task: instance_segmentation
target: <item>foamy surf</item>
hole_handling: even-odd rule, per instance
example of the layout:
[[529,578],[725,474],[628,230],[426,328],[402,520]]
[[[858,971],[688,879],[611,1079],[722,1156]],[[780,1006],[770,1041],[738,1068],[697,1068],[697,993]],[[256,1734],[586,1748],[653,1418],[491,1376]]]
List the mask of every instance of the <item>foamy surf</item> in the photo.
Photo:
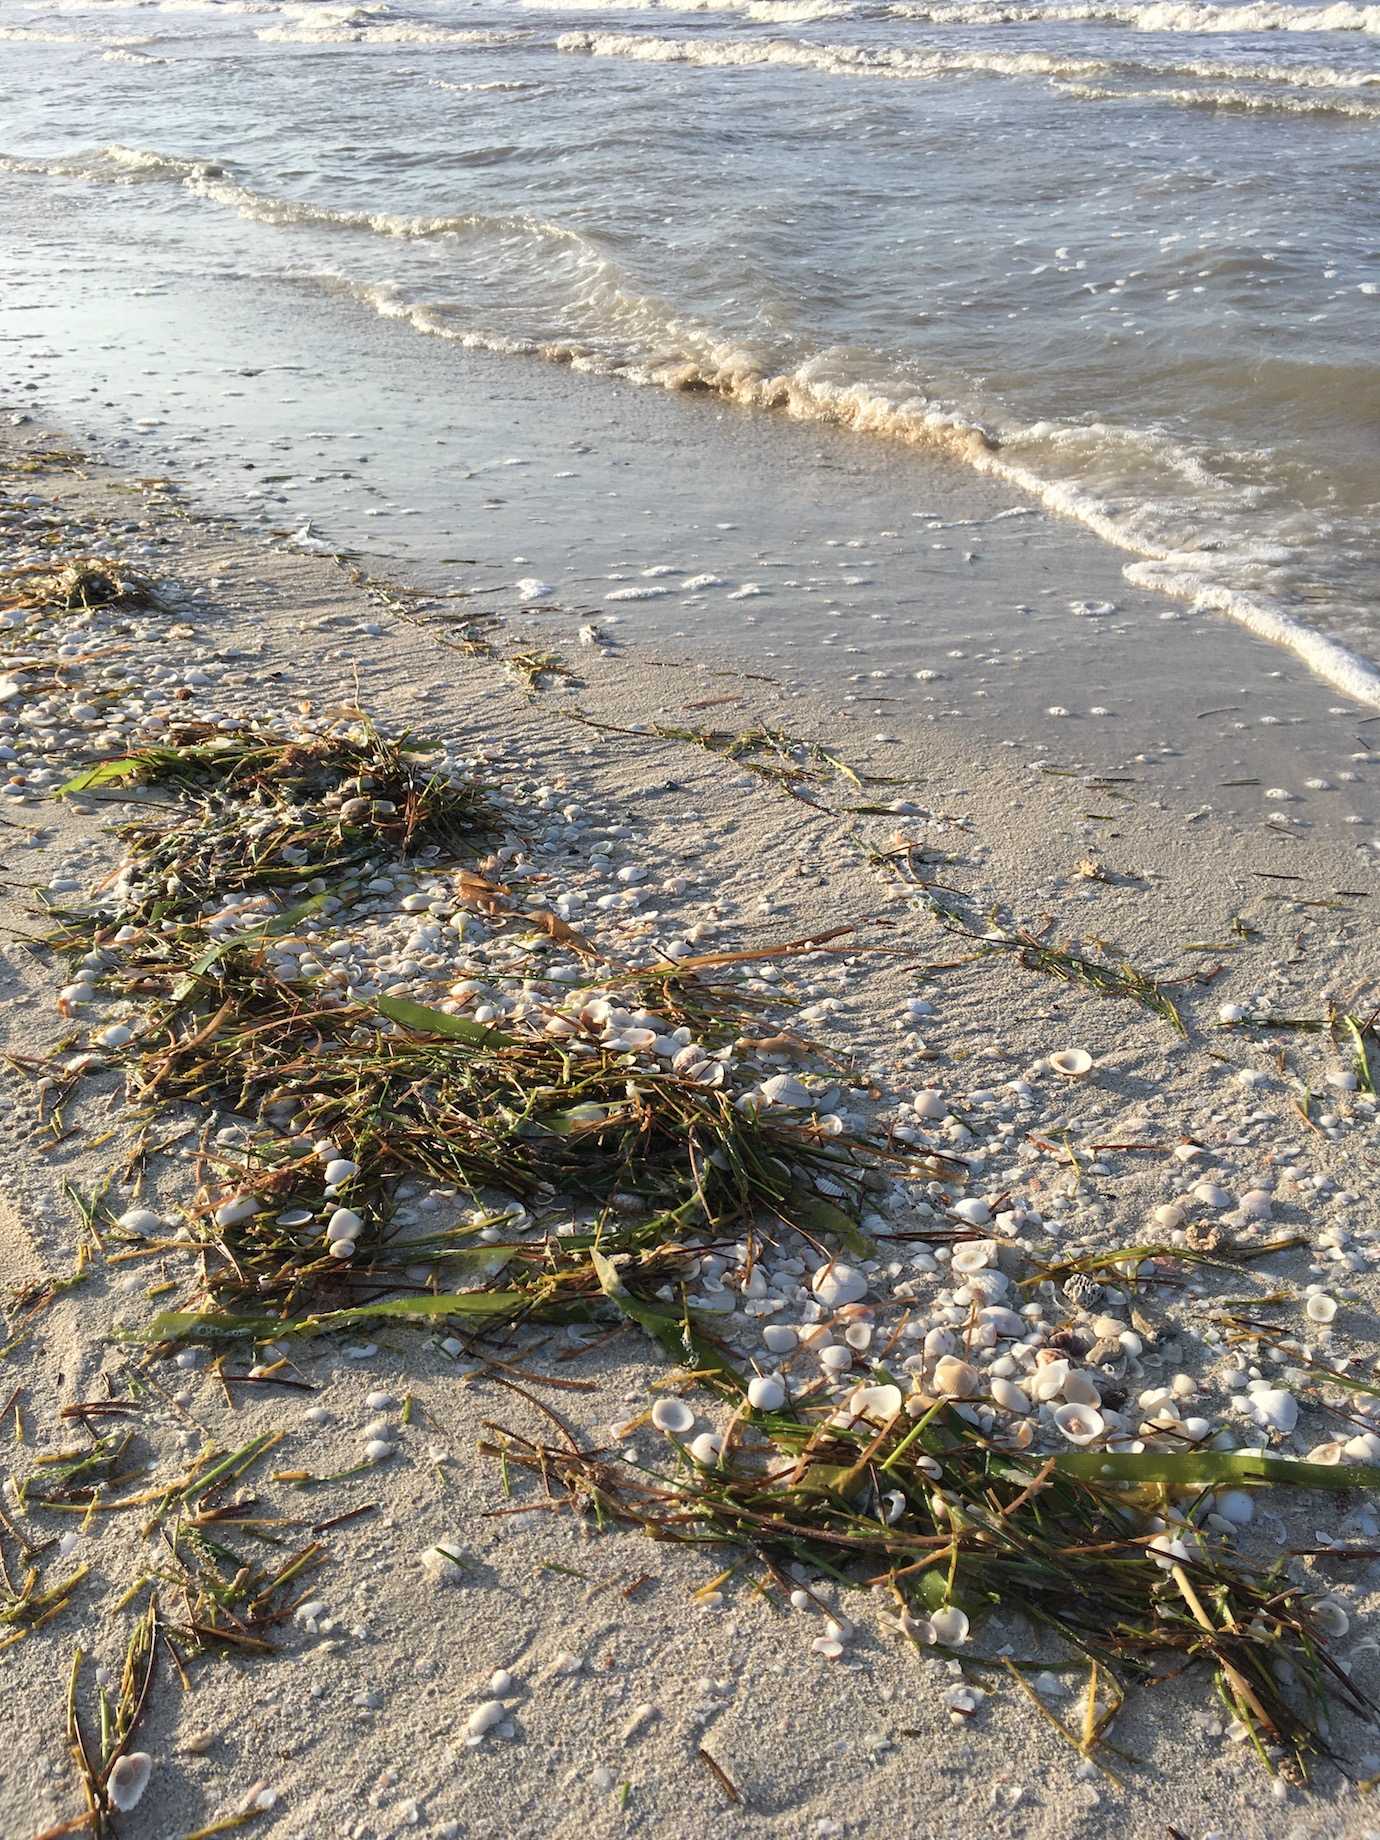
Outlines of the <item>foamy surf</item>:
[[[1099,91],[1074,87],[1101,78],[1136,78],[1167,82],[1188,78],[1240,83],[1263,82],[1302,87],[1358,87],[1373,80],[1368,73],[1353,73],[1320,66],[1085,57],[1049,52],[955,51],[950,53],[784,39],[756,40],[657,37],[650,34],[572,30],[558,36],[556,49],[566,54],[641,62],[675,64],[708,70],[787,69],[847,78],[870,77],[900,81],[930,81],[973,75],[1047,79],[1059,94],[1075,99],[1106,100]],[[1200,105],[1200,94],[1170,87],[1144,93],[1145,98],[1163,104]],[[1306,110],[1301,112],[1369,115],[1369,108]]]
[[887,17],[936,25],[1103,24],[1162,34],[1348,33],[1380,33],[1380,5],[1356,5],[1347,0],[1321,8],[1299,8],[1263,0],[1240,6],[1185,3],[1181,0],[1153,0],[1142,6],[1098,4],[1098,0],[1058,0],[1050,6],[1003,4],[998,0],[979,0],[927,6],[903,0],[886,8]]

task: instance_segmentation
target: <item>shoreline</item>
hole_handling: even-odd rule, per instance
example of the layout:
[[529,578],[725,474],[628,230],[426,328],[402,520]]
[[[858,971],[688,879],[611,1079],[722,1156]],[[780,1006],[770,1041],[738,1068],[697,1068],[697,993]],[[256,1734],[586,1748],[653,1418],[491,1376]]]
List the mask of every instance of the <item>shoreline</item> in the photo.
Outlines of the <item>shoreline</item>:
[[[525,812],[527,843],[505,866],[533,882],[529,905],[592,939],[597,968],[684,941],[691,954],[749,949],[865,928],[852,952],[768,959],[740,974],[752,999],[773,1003],[784,987],[824,1055],[750,1047],[742,1057],[762,1082],[799,1073],[882,1129],[963,1152],[972,1188],[1035,1210],[1059,1256],[1143,1244],[1153,1210],[1189,1198],[1187,1221],[1249,1243],[1275,1232],[1304,1239],[1244,1273],[1181,1272],[1134,1306],[1154,1323],[1114,1388],[1134,1398],[1187,1375],[1183,1399],[1244,1438],[1213,1308],[1241,1292],[1288,1286],[1291,1313],[1280,1319],[1305,1339],[1282,1356],[1259,1344],[1263,1372],[1299,1372],[1300,1348],[1367,1374],[1375,1211],[1375,1103],[1327,1080],[1350,1063],[1324,1036],[1245,1037],[1217,1024],[1224,1002],[1255,1013],[1360,1008],[1377,956],[1354,848],[1342,833],[1297,831],[1288,848],[1097,775],[1032,777],[1028,764],[976,761],[937,732],[841,739],[824,695],[721,676],[719,661],[661,661],[636,644],[568,652],[578,692],[522,683],[501,659],[443,649],[463,604],[370,597],[329,559],[269,545],[226,520],[187,515],[177,493],[142,490],[101,466],[4,477],[8,548],[53,554],[125,552],[131,569],[180,584],[161,607],[78,623],[55,679],[53,723],[91,744],[110,706],[153,733],[183,713],[314,724],[356,699],[389,731],[424,729],[493,783],[505,814]],[[293,1351],[280,1380],[214,1382],[213,1362],[141,1366],[111,1337],[186,1288],[176,1255],[94,1257],[82,1287],[56,1295],[5,1365],[21,1389],[22,1444],[10,1461],[25,1470],[66,1435],[58,1412],[110,1386],[139,1387],[139,1458],[157,1483],[193,1450],[284,1433],[281,1462],[325,1475],[355,1469],[371,1411],[398,1453],[360,1478],[292,1491],[256,1473],[242,1491],[311,1528],[378,1505],[328,1538],[331,1558],[262,1666],[199,1662],[186,1695],[167,1668],[140,1740],[155,1759],[127,1836],[188,1834],[270,1796],[250,1830],[271,1840],[494,1831],[881,1834],[903,1821],[916,1833],[1360,1833],[1365,1805],[1324,1766],[1316,1793],[1282,1790],[1186,1687],[1136,1691],[1114,1741],[1147,1763],[1081,1759],[995,1665],[961,1708],[963,1651],[913,1654],[865,1606],[825,1587],[813,1607],[772,1614],[745,1576],[706,1592],[720,1566],[628,1531],[592,1536],[568,1516],[505,1504],[493,1465],[473,1455],[495,1418],[527,1435],[543,1428],[532,1387],[574,1431],[597,1445],[639,1417],[667,1378],[634,1331],[518,1333],[501,1358],[517,1363],[520,1399],[497,1366],[385,1328],[373,1353],[313,1341]],[[15,1756],[0,1773],[0,1815],[17,1837],[70,1820],[79,1805],[61,1728],[70,1647],[78,1641],[117,1673],[132,1609],[116,1607],[149,1562],[137,1528],[107,1517],[72,1550],[93,1565],[70,1604],[2,1657],[19,1708]],[[21,1262],[57,1275],[82,1241],[64,1181],[86,1195],[137,1140],[114,1070],[73,1097],[65,1129],[47,1144],[12,1070],[14,1114],[2,1155],[17,1204],[3,1238],[6,1276]],[[88,810],[47,797],[76,763],[56,748],[44,779],[8,801],[6,925],[32,934],[34,883],[62,904],[85,899],[118,864],[104,793]],[[585,983],[559,928],[523,943],[502,971],[505,921],[477,915],[431,965],[396,974],[407,1000],[443,1004],[467,953],[504,1000]],[[898,783],[870,791],[813,758],[789,755],[809,802],[684,737],[627,733],[639,724],[787,727]],[[997,914],[1102,966],[1129,962],[1171,990],[1189,1039],[1134,1001],[1095,995],[1003,954],[974,952]],[[20,942],[5,947],[4,1049],[40,1056],[73,1032],[139,1008],[56,1011],[60,967]],[[1273,1490],[1239,1537],[1255,1560],[1349,1520],[1364,1541],[1357,1500]],[[427,954],[400,877],[352,919],[369,999],[373,970]],[[1367,1395],[1338,1395],[1305,1373],[1298,1433],[1274,1439],[1300,1455],[1370,1420]],[[118,1199],[192,1221],[206,1165],[173,1147]],[[1328,1600],[1346,1605],[1356,1680],[1374,1692],[1370,1566],[1314,1567]],[[945,1261],[916,1265],[906,1247],[869,1265],[869,1305],[890,1336],[898,1281],[915,1286],[901,1315],[928,1310]],[[35,700],[21,684],[4,704],[13,776],[42,727],[9,719]],[[497,1669],[511,1735],[467,1742]],[[987,1628],[981,1652],[1030,1655],[1035,1637],[1006,1617]],[[456,1540],[464,1558],[456,1587],[439,1586],[421,1564],[436,1542]],[[1336,1327],[1298,1328],[1308,1284],[1341,1296]],[[732,1281],[717,1321],[736,1346],[759,1323]],[[127,660],[164,676],[134,714],[116,676]],[[1095,1064],[1088,1081],[1063,1082],[1047,1057],[1084,1048]],[[915,1114],[909,1095],[936,1089],[955,1102],[943,1127]],[[914,1202],[874,1191],[872,1207],[895,1228],[914,1218]],[[963,951],[936,917],[934,888],[954,890]],[[1076,1725],[1080,1704],[1051,1674],[1047,1704]],[[1087,816],[1090,793],[1128,809],[1111,827]],[[641,1462],[665,1461],[656,1433],[628,1432]],[[815,1326],[818,1304],[787,1299],[782,1315]],[[819,1600],[855,1627],[823,1637]],[[80,719],[59,713],[78,691],[97,699]],[[1246,1193],[1274,1197],[1261,1215],[1241,1211]],[[619,733],[560,720],[563,705]],[[1233,1201],[1229,1209],[1194,1195],[1204,1183]],[[4,460],[39,432],[5,435]]]

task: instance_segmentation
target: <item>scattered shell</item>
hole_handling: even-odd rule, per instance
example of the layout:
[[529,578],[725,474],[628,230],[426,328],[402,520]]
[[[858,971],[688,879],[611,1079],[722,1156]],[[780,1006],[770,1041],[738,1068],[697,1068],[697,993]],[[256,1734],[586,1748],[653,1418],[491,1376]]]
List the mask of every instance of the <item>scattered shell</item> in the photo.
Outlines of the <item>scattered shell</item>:
[[846,1403],[848,1413],[857,1417],[866,1417],[885,1424],[902,1411],[903,1396],[900,1388],[892,1383],[871,1385],[860,1385],[853,1390]]
[[117,1224],[126,1230],[140,1237],[146,1237],[159,1234],[163,1231],[165,1223],[159,1215],[147,1209],[132,1208],[119,1215]]
[[1304,1308],[1305,1314],[1310,1322],[1321,1325],[1331,1323],[1336,1315],[1338,1306],[1333,1298],[1327,1295],[1319,1293],[1308,1296]]
[[1286,1435],[1292,1432],[1297,1424],[1299,1409],[1296,1398],[1284,1388],[1261,1388],[1249,1395],[1249,1409],[1258,1424]]
[[651,1417],[653,1425],[662,1432],[674,1436],[684,1435],[692,1429],[696,1421],[695,1413],[684,1400],[676,1397],[666,1397],[657,1400],[652,1408]]
[[120,1812],[127,1812],[135,1808],[146,1790],[153,1769],[153,1759],[148,1752],[127,1752],[116,1760],[106,1780],[107,1794],[112,1805]]
[[1052,1070],[1068,1078],[1080,1078],[1085,1076],[1091,1071],[1093,1064],[1092,1056],[1086,1051],[1081,1049],[1065,1049],[1049,1055],[1048,1064]]
[[757,1375],[749,1382],[747,1392],[749,1404],[756,1410],[767,1411],[776,1411],[785,1403],[786,1389],[781,1379],[774,1375]]
[[946,1605],[935,1611],[928,1621],[935,1641],[945,1646],[955,1647],[960,1646],[968,1640],[970,1629],[969,1617],[956,1605]]
[[449,1586],[459,1584],[463,1577],[459,1543],[454,1542],[440,1542],[425,1549],[420,1556],[420,1564],[427,1577],[436,1585]]
[[335,1158],[326,1164],[323,1174],[325,1182],[329,1187],[336,1187],[350,1180],[359,1170],[358,1164],[346,1158]]
[[816,1298],[827,1307],[834,1308],[863,1299],[867,1290],[867,1277],[859,1269],[842,1263],[832,1262],[817,1269],[812,1280],[811,1287]]
[[981,1391],[980,1375],[973,1366],[953,1356],[945,1356],[936,1365],[934,1373],[934,1387],[939,1394],[951,1398],[973,1398]]
[[1077,1445],[1090,1444],[1103,1435],[1106,1428],[1102,1413],[1094,1407],[1080,1403],[1070,1403],[1057,1408],[1053,1415],[1055,1425],[1067,1440]]
[[912,1103],[912,1109],[919,1118],[931,1120],[941,1120],[947,1115],[948,1106],[942,1094],[936,1089],[923,1089],[915,1094]]
[[484,1701],[473,1710],[467,1722],[467,1732],[469,1737],[476,1740],[483,1738],[487,1733],[507,1717],[507,1709],[502,1700],[497,1698]]

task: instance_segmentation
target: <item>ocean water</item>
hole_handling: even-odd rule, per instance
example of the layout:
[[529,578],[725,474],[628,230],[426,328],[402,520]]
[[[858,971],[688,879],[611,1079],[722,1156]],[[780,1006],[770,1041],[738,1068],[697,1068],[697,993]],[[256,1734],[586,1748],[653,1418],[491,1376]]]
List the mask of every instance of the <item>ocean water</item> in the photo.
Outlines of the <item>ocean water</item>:
[[[316,367],[318,389],[296,424],[265,403],[256,413],[286,445],[340,404],[392,392],[384,470],[409,471],[406,495],[429,527],[443,492],[411,462],[457,424],[441,345],[472,388],[474,354],[576,380],[593,427],[633,388],[710,399],[755,422],[788,472],[801,423],[869,445],[891,517],[906,516],[907,465],[970,479],[1000,508],[1041,510],[1087,531],[1143,605],[1184,606],[1247,626],[1353,697],[1380,705],[1380,603],[1380,5],[1086,0],[853,3],[849,0],[369,0],[0,0],[0,202],[9,248],[0,333],[12,355],[50,347],[50,377],[87,375],[88,423],[137,431],[154,374],[169,393],[146,427],[195,454],[195,412],[218,353],[249,374]],[[227,468],[254,430],[244,417],[222,428]],[[700,614],[729,632],[736,613],[721,601]],[[715,474],[712,446],[696,448],[697,477]],[[407,396],[408,340],[420,385]]]

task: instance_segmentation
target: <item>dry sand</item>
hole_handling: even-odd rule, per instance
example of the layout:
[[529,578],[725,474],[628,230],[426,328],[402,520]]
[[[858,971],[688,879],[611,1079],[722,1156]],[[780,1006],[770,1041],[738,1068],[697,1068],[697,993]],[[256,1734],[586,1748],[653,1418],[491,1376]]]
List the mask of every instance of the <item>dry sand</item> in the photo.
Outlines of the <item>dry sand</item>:
[[[923,966],[957,956],[925,907],[865,864],[859,833],[884,842],[896,821],[813,810],[692,746],[584,731],[557,718],[564,702],[611,722],[785,720],[795,733],[839,737],[828,703],[687,658],[581,651],[579,689],[530,694],[495,664],[462,656],[352,587],[333,561],[271,546],[97,467],[6,482],[10,541],[34,514],[89,522],[81,550],[120,551],[203,598],[178,605],[137,665],[227,664],[217,688],[189,689],[189,707],[261,717],[358,696],[383,725],[420,728],[486,757],[507,787],[552,785],[603,822],[627,821],[639,862],[689,880],[684,894],[581,922],[612,951],[704,921],[713,947],[787,939],[852,920],[884,922],[905,954],[859,953],[782,970],[779,987],[828,988],[838,1005],[812,1033],[872,1072],[885,1098],[933,1083],[958,1096],[1028,1076],[1037,1096],[1020,1129],[1154,1149],[1087,1153],[1080,1186],[1052,1155],[1029,1162],[1024,1185],[1078,1239],[1114,1246],[1144,1239],[1150,1210],[1193,1180],[1171,1150],[1186,1135],[1211,1147],[1210,1177],[1234,1190],[1277,1181],[1276,1221],[1313,1244],[1270,1260],[1265,1275],[1284,1287],[1322,1280],[1343,1306],[1322,1358],[1372,1350],[1376,1298],[1375,1105],[1323,1085],[1337,1055],[1313,1037],[1255,1040],[1213,1031],[1219,1003],[1256,997],[1296,1014],[1375,988],[1372,858],[1341,829],[1228,827],[1134,783],[1108,788],[1039,773],[1019,759],[956,761],[933,735],[846,743],[853,765],[897,776],[925,840],[953,856],[943,875],[973,903],[1105,948],[1170,978],[1221,970],[1178,991],[1194,1036],[1182,1043],[1156,1017],[995,960],[926,978]],[[971,1718],[947,1709],[958,1661],[921,1657],[880,1630],[865,1598],[846,1600],[858,1632],[837,1662],[811,1652],[820,1619],[763,1599],[745,1571],[707,1605],[693,1596],[716,1572],[710,1560],[544,1510],[530,1489],[508,1502],[476,1443],[490,1420],[533,1434],[551,1429],[527,1400],[481,1370],[467,1377],[425,1337],[382,1329],[364,1358],[326,1342],[295,1349],[293,1377],[314,1390],[236,1385],[231,1408],[204,1366],[153,1370],[164,1389],[135,1420],[149,1468],[170,1477],[204,1436],[230,1450],[262,1430],[284,1433],[273,1462],[326,1474],[358,1463],[371,1389],[416,1402],[396,1459],[365,1476],[302,1494],[252,1475],[254,1497],[310,1525],[367,1505],[376,1511],[324,1535],[329,1557],[309,1592],[325,1608],[264,1663],[198,1663],[186,1692],[165,1666],[140,1741],[156,1760],[149,1792],[119,1827],[124,1840],[173,1840],[262,1800],[262,1840],[510,1835],[1049,1836],[1357,1836],[1380,1829],[1362,1794],[1328,1766],[1306,1792],[1267,1777],[1201,1684],[1133,1693],[1103,1775],[991,1669]],[[117,1672],[133,1614],[119,1600],[160,1557],[127,1514],[74,1523],[87,1575],[62,1615],[0,1656],[9,1739],[0,1755],[0,1836],[26,1840],[82,1810],[63,1738],[64,1694],[74,1645]],[[24,1440],[6,1446],[16,1476],[72,1435],[60,1408],[131,1387],[139,1360],[110,1333],[158,1308],[150,1266],[96,1263],[87,1282],[57,1298],[0,1367],[0,1395],[16,1386]],[[62,1187],[97,1188],[133,1132],[114,1073],[90,1080],[58,1146],[34,1129],[32,1082],[6,1075],[0,1270],[8,1283],[71,1270],[77,1223]],[[0,1049],[31,1057],[68,1031],[53,1004],[61,969],[32,947],[34,890],[65,874],[94,887],[120,858],[103,811],[12,798],[5,828]],[[522,1383],[592,1441],[646,1408],[665,1367],[628,1331],[583,1352],[563,1335],[535,1338],[513,1358],[557,1382]],[[1219,1352],[1201,1342],[1206,1306],[1190,1291],[1153,1294],[1163,1339],[1144,1356],[1144,1387],[1181,1370],[1204,1377],[1204,1411],[1227,1413]],[[1259,1555],[1327,1533],[1364,1502],[1275,1491],[1246,1540]],[[1364,1560],[1316,1568],[1353,1617],[1341,1650],[1373,1691],[1376,1568]],[[496,1668],[514,1675],[513,1735],[466,1746],[465,1723]],[[142,1199],[172,1211],[190,1198],[189,1164],[170,1154],[154,1167]],[[1360,1779],[1380,1772],[1380,1734],[1341,1723],[1333,1734]],[[423,1548],[450,1535],[463,1555],[460,1584],[436,1587],[418,1567]],[[1094,1077],[1069,1088],[1050,1075],[1043,1057],[1071,1045],[1094,1054]],[[976,1652],[1036,1653],[1032,1632],[1012,1620],[984,1628]],[[1307,1404],[1292,1450],[1333,1437],[1335,1419]],[[1294,1106],[1304,1079],[1336,1125],[1311,1128]],[[1348,1269],[1318,1239],[1340,1224],[1356,1254]],[[918,1032],[898,1020],[916,995],[935,1007]],[[644,1430],[634,1440],[648,1460],[664,1460],[662,1441]],[[1095,853],[1112,879],[1084,880],[1076,866]],[[557,869],[576,886],[589,864],[569,856]],[[1237,915],[1260,932],[1244,943],[1229,931]],[[1234,1081],[1243,1065],[1266,1075],[1250,1090]],[[703,1749],[742,1796],[731,1804]]]

